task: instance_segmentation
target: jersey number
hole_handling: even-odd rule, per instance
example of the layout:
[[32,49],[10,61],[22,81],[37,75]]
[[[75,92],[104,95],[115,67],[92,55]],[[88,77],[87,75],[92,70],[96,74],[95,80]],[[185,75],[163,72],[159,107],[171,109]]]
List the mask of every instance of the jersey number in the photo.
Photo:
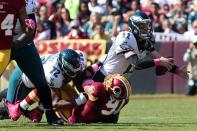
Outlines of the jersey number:
[[57,78],[60,73],[60,70],[58,68],[54,67],[53,68],[50,72],[52,74]]
[[8,14],[2,22],[1,25],[1,29],[4,30],[5,30],[5,36],[12,36],[12,30],[14,27],[13,23],[14,25],[14,15],[12,14]]
[[120,111],[125,104],[126,100],[125,99],[121,100],[119,100],[111,99],[111,101],[110,99],[106,105],[107,109],[101,111],[102,114],[104,115],[108,115],[117,114],[119,111],[120,113]]

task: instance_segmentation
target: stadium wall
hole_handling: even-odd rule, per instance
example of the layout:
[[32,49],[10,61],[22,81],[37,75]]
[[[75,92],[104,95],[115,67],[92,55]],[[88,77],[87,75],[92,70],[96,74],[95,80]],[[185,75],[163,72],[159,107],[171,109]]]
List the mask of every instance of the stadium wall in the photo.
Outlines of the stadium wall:
[[[133,93],[136,94],[142,94],[167,93],[184,93],[186,82],[186,80],[184,80],[170,73],[167,74],[162,76],[157,77],[155,74],[155,68],[151,68],[149,69],[138,71],[136,71],[132,74],[127,74],[129,79],[132,84],[133,88]],[[44,41],[40,43],[36,43],[36,44],[41,55],[43,55],[47,53],[55,53],[60,50],[67,48],[79,49],[80,50],[84,51],[88,54],[89,58],[88,59],[92,62],[98,60],[98,57],[102,56],[109,48],[111,44],[110,43],[106,43],[106,41],[100,40],[102,41],[86,40],[70,40],[72,41],[65,40],[67,41],[61,39],[61,40],[57,39],[59,40],[45,41]],[[161,42],[163,41],[159,42],[155,45],[157,51],[158,50],[163,56],[168,57],[174,57],[175,59],[175,64],[180,65],[178,66],[185,64],[182,59],[183,55],[186,50],[188,46],[188,42]],[[5,74],[1,77],[0,84],[0,90],[4,90],[3,89],[8,87],[8,82],[9,76],[13,68],[12,64],[4,73]]]

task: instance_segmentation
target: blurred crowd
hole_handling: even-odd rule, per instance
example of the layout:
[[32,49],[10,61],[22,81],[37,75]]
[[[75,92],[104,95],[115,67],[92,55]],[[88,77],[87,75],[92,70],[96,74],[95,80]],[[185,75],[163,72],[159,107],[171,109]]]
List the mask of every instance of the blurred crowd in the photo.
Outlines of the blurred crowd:
[[152,20],[152,23],[154,32],[162,32],[167,34],[171,33],[186,34],[187,37],[192,37],[192,35],[197,35],[197,0],[38,0],[39,4],[37,16],[38,25],[37,26],[37,31],[35,41],[53,39],[64,37],[70,39],[104,39],[110,41],[112,36],[116,36],[119,31],[127,30],[128,28],[127,22],[130,15],[136,11],[139,10],[143,11],[149,15]]

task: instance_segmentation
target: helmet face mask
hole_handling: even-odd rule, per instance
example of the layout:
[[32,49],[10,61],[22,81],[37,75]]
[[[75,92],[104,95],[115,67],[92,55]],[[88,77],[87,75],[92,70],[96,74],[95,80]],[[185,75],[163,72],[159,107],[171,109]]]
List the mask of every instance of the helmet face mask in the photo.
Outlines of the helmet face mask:
[[77,50],[76,51],[80,57],[80,61],[82,69],[82,71],[86,68],[87,64],[87,56],[86,55],[83,51]]
[[63,62],[62,67],[63,68],[61,68],[66,75],[67,76],[72,78],[76,77],[78,73],[81,73],[79,72],[83,69],[81,69],[81,65],[80,65],[76,68],[75,68],[69,63],[63,59],[62,62]]
[[152,26],[151,19],[149,19],[147,15],[145,13],[139,11],[135,12],[132,16],[129,17],[129,22],[128,20],[130,31],[136,35],[138,37],[143,40],[148,39],[152,36]]

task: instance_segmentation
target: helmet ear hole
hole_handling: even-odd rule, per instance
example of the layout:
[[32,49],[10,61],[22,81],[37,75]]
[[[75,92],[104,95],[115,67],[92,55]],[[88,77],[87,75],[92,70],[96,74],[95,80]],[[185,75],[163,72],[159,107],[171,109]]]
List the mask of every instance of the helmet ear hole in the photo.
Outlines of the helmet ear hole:
[[113,92],[116,98],[117,97],[118,99],[118,96],[119,98],[122,92],[121,88],[117,86],[113,88]]

